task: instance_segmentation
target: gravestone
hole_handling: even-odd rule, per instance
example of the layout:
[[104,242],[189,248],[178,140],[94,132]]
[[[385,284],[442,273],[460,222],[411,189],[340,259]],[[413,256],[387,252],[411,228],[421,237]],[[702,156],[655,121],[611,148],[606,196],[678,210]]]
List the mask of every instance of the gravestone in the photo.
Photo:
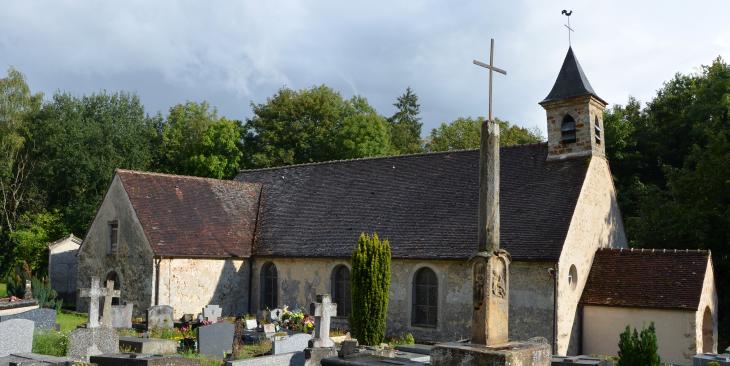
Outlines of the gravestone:
[[551,366],[559,366],[582,365],[607,366],[609,365],[608,361],[603,361],[600,359],[583,355],[578,356],[553,356],[551,360]]
[[216,323],[222,315],[222,308],[219,307],[221,306],[215,305],[207,305],[202,309],[202,313],[203,319],[208,321],[212,323]]
[[337,315],[337,304],[331,302],[330,295],[328,294],[320,294],[315,297],[317,302],[310,305],[310,312],[315,316],[315,336],[313,340],[313,347],[318,348],[333,347],[334,343],[329,336],[330,328],[330,318]]
[[274,339],[272,346],[272,354],[276,355],[281,354],[303,351],[308,345],[313,336],[305,333],[296,333],[291,335],[283,337],[279,339]]
[[147,329],[162,328],[174,328],[173,313],[173,307],[168,305],[155,305],[148,308],[147,313]]
[[18,353],[28,353],[32,351],[34,325],[33,321],[26,319],[12,319],[6,321],[0,322],[0,357],[8,356],[9,354]]
[[99,366],[200,366],[200,361],[187,358],[177,355],[142,354],[130,353],[117,353],[113,354],[107,354],[90,357],[90,362]]
[[111,320],[113,328],[132,328],[133,307],[134,307],[133,303],[127,303],[124,305],[111,305]]
[[81,289],[80,297],[85,297],[89,298],[89,320],[87,326],[89,328],[94,328],[99,327],[99,298],[105,295],[106,290],[99,287],[99,277],[91,277],[91,285],[89,289]]
[[28,300],[35,298],[33,297],[31,281],[30,280],[26,280],[25,283],[25,289],[23,297],[23,299]]
[[218,358],[223,358],[225,354],[231,352],[235,330],[235,325],[231,323],[220,322],[217,323],[197,328],[198,348],[199,353]]
[[730,354],[718,354],[706,353],[704,354],[698,354],[693,357],[693,366],[704,366],[713,361],[718,363],[722,366],[730,366]]
[[149,354],[172,354],[177,352],[179,342],[167,339],[153,338],[129,337],[119,337],[119,344],[120,348],[136,353]]
[[267,324],[264,324],[263,327],[263,331],[268,334],[272,334],[276,332],[276,328],[275,324],[271,323]]
[[73,364],[74,360],[64,357],[58,357],[32,353],[14,353],[4,357],[0,357],[0,366],[68,366]]
[[245,322],[245,329],[248,330],[253,330],[257,328],[258,326],[257,321],[253,319],[246,319]]
[[275,321],[279,321],[281,318],[282,313],[283,315],[283,310],[278,308],[270,311],[270,321],[274,322]]
[[69,336],[67,356],[76,360],[88,362],[90,357],[96,355],[119,352],[119,337],[115,329],[107,327],[97,327],[95,328],[79,328],[71,332]]
[[112,306],[113,298],[115,297],[120,298],[120,291],[114,289],[114,280],[107,280],[105,290],[103,294],[104,298],[103,312],[101,324],[106,327],[113,328],[112,313]]
[[0,316],[0,322],[12,319],[27,319],[33,321],[35,325],[35,329],[44,330],[48,330],[55,329],[56,323],[56,311],[53,309],[37,308],[30,310],[10,315]]

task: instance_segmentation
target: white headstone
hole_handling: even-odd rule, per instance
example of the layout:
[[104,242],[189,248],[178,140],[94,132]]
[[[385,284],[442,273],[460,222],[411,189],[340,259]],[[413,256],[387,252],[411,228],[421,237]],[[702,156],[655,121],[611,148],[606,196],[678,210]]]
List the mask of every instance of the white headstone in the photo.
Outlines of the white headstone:
[[278,321],[280,320],[284,310],[277,308],[270,311],[270,320],[273,321]]
[[247,330],[252,330],[257,328],[257,321],[254,319],[249,319],[245,320],[245,326]]
[[337,315],[337,304],[331,302],[330,295],[328,294],[316,295],[316,303],[312,303],[310,306],[310,311],[315,317],[315,336],[313,342],[314,347],[333,347],[334,343],[329,336],[330,326],[330,318]]
[[219,307],[221,306],[215,305],[207,305],[202,309],[202,313],[203,319],[208,321],[214,323],[218,322],[218,320],[222,315],[222,308]]

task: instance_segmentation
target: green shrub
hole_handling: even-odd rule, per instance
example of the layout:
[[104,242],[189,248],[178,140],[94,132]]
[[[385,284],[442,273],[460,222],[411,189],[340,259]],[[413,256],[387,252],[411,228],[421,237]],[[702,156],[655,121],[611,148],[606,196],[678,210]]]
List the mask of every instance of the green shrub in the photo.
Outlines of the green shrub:
[[363,345],[378,345],[383,342],[385,333],[391,270],[390,266],[391,258],[391,251],[388,239],[380,241],[376,232],[372,236],[362,233],[359,238],[358,245],[353,254],[352,259],[351,287],[352,307],[350,318],[350,325],[354,336]]
[[710,362],[705,365],[707,366],[721,366],[719,362],[715,361],[710,361]]
[[643,328],[640,333],[634,327],[633,333],[628,325],[624,332],[620,335],[619,346],[619,357],[618,366],[661,366],[661,361],[658,352],[657,339],[654,324],[652,322],[648,328]]
[[68,345],[68,332],[46,331],[37,331],[34,335],[32,350],[33,353],[62,357],[62,356],[66,356]]
[[393,338],[388,342],[391,347],[394,347],[400,345],[408,345],[415,344],[415,340],[412,334],[410,333],[406,333],[401,336],[402,337],[397,337]]

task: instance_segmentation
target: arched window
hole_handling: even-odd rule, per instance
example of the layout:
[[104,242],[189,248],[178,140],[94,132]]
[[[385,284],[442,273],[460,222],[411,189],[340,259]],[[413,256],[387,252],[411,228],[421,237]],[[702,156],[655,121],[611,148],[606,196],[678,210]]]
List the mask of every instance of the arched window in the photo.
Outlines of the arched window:
[[568,275],[568,283],[571,289],[575,289],[577,285],[578,276],[577,275],[577,269],[575,265],[571,265]]
[[339,265],[332,271],[332,288],[333,300],[337,305],[337,316],[349,316],[351,311],[351,302],[350,279],[350,271],[346,265]]
[[278,305],[278,277],[277,270],[274,264],[269,261],[262,266],[260,276],[260,284],[261,296],[260,305],[261,309],[275,309]]
[[572,143],[576,142],[576,123],[573,117],[568,114],[563,119],[561,126],[561,143]]
[[594,124],[595,138],[596,143],[599,144],[601,143],[601,130],[599,121],[598,116],[595,116]]
[[436,327],[437,323],[438,305],[438,283],[436,275],[431,269],[425,267],[418,270],[415,275],[413,280],[412,317],[412,325],[426,327]]

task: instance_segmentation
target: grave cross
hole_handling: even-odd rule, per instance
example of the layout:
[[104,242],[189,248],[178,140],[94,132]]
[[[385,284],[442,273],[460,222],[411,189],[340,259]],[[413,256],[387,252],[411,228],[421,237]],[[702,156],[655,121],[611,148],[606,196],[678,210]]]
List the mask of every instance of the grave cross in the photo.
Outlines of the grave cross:
[[330,326],[330,318],[337,315],[337,304],[331,302],[330,295],[327,294],[316,295],[316,303],[311,303],[310,308],[310,312],[315,316],[315,336],[312,341],[313,347],[333,347],[334,343],[329,336]]
[[88,289],[81,289],[80,297],[90,298],[89,303],[89,317],[88,328],[95,328],[99,327],[99,298],[104,296],[105,290],[99,287],[99,277],[91,277],[91,287]]
[[104,302],[102,320],[101,324],[105,327],[113,328],[112,319],[112,303],[114,297],[119,298],[120,296],[120,291],[114,289],[114,280],[106,280],[106,289],[103,289]]

